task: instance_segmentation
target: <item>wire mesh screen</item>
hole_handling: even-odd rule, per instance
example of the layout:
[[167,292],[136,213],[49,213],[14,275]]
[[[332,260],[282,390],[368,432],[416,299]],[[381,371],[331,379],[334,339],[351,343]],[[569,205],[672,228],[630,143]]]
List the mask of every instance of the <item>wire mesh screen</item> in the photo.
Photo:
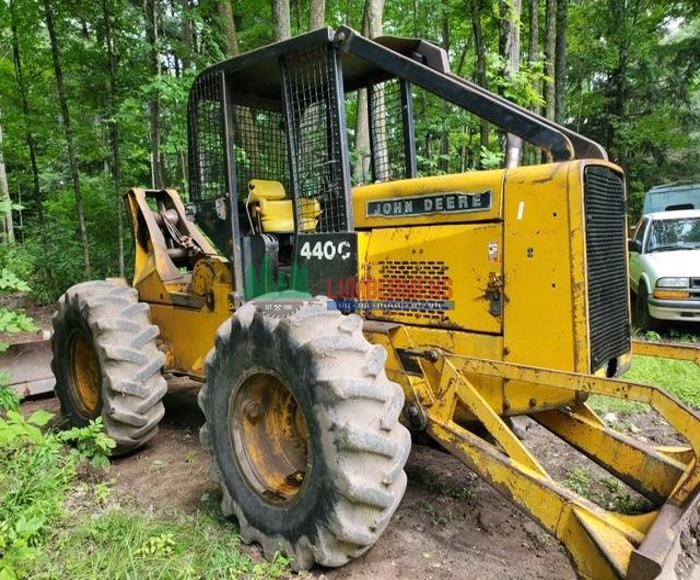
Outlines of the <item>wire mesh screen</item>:
[[284,129],[283,115],[281,111],[267,110],[238,104],[233,107],[234,127],[234,146],[236,185],[236,193],[239,198],[247,196],[248,182],[252,179],[262,179],[280,181],[290,195],[287,167],[287,147]]
[[209,200],[224,196],[228,190],[225,157],[224,126],[220,76],[216,73],[200,77],[190,96],[188,108],[189,122],[189,157],[190,195],[194,201]]
[[315,224],[315,230],[321,232],[338,232],[347,230],[347,213],[345,203],[341,149],[342,144],[338,111],[332,48],[322,46],[288,57],[286,63],[288,86],[288,103],[292,126],[293,157],[295,166],[296,184],[295,199],[317,200],[321,211],[317,224],[318,207],[315,202],[296,202],[297,222],[307,231],[311,230],[310,224]]
[[404,142],[403,104],[401,97],[401,88],[398,80],[394,79],[388,81],[372,85],[368,91],[368,98],[370,125],[371,162],[372,178],[374,182],[405,178],[407,174],[407,167]]

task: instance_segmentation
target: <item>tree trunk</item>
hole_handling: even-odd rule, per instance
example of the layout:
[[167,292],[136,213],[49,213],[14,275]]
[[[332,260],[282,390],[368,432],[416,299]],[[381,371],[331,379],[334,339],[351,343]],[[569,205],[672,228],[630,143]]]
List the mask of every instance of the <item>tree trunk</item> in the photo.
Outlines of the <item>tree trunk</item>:
[[[369,172],[370,134],[367,91],[363,89],[358,92],[358,102],[355,141],[355,150],[358,155],[358,161],[355,168],[355,179],[360,183]],[[384,4],[384,0],[366,0],[363,17],[363,34],[371,39],[382,35],[382,23]]]
[[29,106],[28,93],[23,74],[14,0],[10,0],[9,6],[11,18],[11,30],[14,71],[20,97],[23,120],[26,132],[25,139],[29,152],[33,184],[33,196],[37,211],[41,234],[42,245],[46,254],[47,246],[43,205],[43,197],[40,186],[39,170],[38,170],[36,141],[31,130],[33,123],[33,114]]
[[[482,12],[481,0],[472,0],[471,4],[472,12],[472,25],[474,37],[476,53],[476,83],[480,86],[488,90],[488,85],[486,73],[486,53],[481,20],[481,10]],[[486,149],[489,147],[489,132],[490,128],[487,121],[482,120],[480,130],[480,147]]]
[[237,38],[237,34],[234,17],[234,10],[230,0],[219,0],[218,5],[219,21],[222,29],[225,46],[225,55],[229,58],[233,57],[239,54],[239,48]]
[[[162,161],[160,147],[161,137],[160,114],[160,100],[159,89],[157,88],[149,103],[150,127],[152,182],[153,189],[161,189],[163,185]],[[160,76],[159,56],[157,43],[158,37],[158,22],[156,10],[157,6],[156,0],[146,0],[146,39],[149,49],[149,71],[154,80]]]
[[[508,78],[513,79],[520,68],[520,32],[521,0],[501,0],[502,44],[502,55],[505,59],[506,64],[504,74]],[[516,167],[521,164],[523,142],[520,137],[509,133],[506,137],[505,167]]]
[[[529,32],[528,55],[528,62],[532,65],[539,61],[539,21],[538,0],[529,0]],[[539,106],[535,104],[532,108],[533,112],[539,113]],[[539,84],[532,88],[539,93],[540,89]]]
[[0,204],[7,204],[11,206],[7,208],[7,213],[3,212],[0,222],[0,241],[11,244],[15,241],[12,215],[11,202],[2,147],[3,141],[2,126],[0,123]]
[[[442,121],[442,128],[440,142],[440,150],[439,167],[445,173],[449,173],[450,163],[449,154],[450,150],[449,129],[449,125],[448,121],[450,112],[450,105],[447,101],[443,101],[443,107],[444,115]],[[441,46],[449,55],[450,45],[450,27],[448,14],[447,10],[444,10],[442,21],[442,41]]]
[[309,30],[314,30],[323,27],[325,24],[325,0],[310,0],[310,17]]
[[276,41],[282,41],[291,38],[291,21],[289,0],[272,0],[273,18],[275,25],[275,37]]
[[89,280],[92,276],[88,238],[85,217],[84,205],[80,182],[78,166],[67,99],[60,60],[60,55],[53,15],[49,0],[44,0],[44,5],[47,29],[49,34],[59,102],[68,152],[69,162],[74,191],[80,235],[83,251],[85,277]]
[[567,46],[568,6],[568,0],[557,0],[556,19],[555,68],[555,111],[554,118],[557,123],[564,124],[566,116],[566,68]]
[[181,0],[182,28],[182,41],[183,47],[182,60],[183,70],[186,71],[192,66],[192,24],[190,14],[190,0]]
[[[529,0],[529,26],[528,61],[531,68],[538,63],[540,59],[539,42],[539,6],[538,0]],[[538,152],[537,148],[532,145],[525,145],[526,156],[526,164],[532,164],[536,162]],[[541,94],[541,83],[538,81],[533,81],[533,89],[537,94]],[[533,112],[540,114],[540,106],[535,102],[531,108]]]
[[616,46],[617,62],[614,67],[609,73],[608,82],[608,92],[606,132],[606,147],[611,153],[614,160],[623,166],[627,165],[628,152],[617,141],[617,127],[627,118],[625,105],[629,96],[628,81],[628,73],[632,32],[636,26],[639,12],[642,7],[642,2],[619,3],[608,0],[608,7],[609,21],[608,34]]
[[326,25],[326,0],[311,0],[311,3],[309,19],[309,30],[315,30]]
[[108,74],[110,133],[110,140],[112,156],[111,169],[115,192],[115,199],[117,222],[117,262],[119,277],[125,277],[125,268],[123,234],[123,204],[121,187],[121,178],[119,132],[119,127],[116,119],[118,95],[118,85],[112,31],[112,16],[109,10],[109,0],[102,0],[102,6],[104,22],[105,42],[107,55],[109,76]]
[[556,16],[557,0],[547,0],[546,7],[546,42],[545,46],[546,68],[545,72],[547,77],[544,88],[544,96],[546,111],[546,118],[552,120],[555,118],[555,93],[554,89],[555,75],[556,43]]

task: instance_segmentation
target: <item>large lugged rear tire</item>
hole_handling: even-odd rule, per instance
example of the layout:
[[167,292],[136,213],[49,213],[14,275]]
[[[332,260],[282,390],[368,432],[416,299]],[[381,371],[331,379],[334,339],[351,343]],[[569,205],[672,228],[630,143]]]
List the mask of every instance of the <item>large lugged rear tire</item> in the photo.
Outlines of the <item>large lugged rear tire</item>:
[[398,421],[405,397],[400,387],[387,379],[384,368],[387,354],[381,346],[371,345],[362,335],[362,319],[354,314],[347,316],[327,309],[325,299],[318,299],[307,304],[288,318],[274,318],[261,314],[251,303],[244,306],[218,330],[215,346],[207,357],[207,382],[198,395],[206,420],[199,437],[213,456],[214,471],[223,491],[222,509],[227,516],[236,516],[244,542],[260,542],[268,558],[280,551],[292,557],[295,569],[305,569],[316,563],[326,566],[339,566],[369,550],[383,532],[403,496],[406,485],[404,466],[410,450],[410,434]]
[[91,420],[102,417],[105,431],[117,444],[113,454],[124,454],[141,446],[157,433],[157,427],[164,414],[162,399],[167,389],[161,370],[164,363],[164,355],[157,347],[158,327],[150,323],[148,304],[138,302],[137,291],[120,281],[90,281],[73,286],[59,299],[58,310],[53,318],[54,333],[52,341],[53,356],[52,369],[56,378],[55,392],[60,401],[63,414],[72,426],[84,426]]

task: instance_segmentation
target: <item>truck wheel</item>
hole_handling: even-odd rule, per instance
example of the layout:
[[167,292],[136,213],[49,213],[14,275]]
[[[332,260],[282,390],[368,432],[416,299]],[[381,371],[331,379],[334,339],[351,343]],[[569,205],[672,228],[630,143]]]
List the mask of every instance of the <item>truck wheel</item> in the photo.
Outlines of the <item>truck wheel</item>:
[[637,294],[635,308],[637,324],[641,330],[656,330],[659,326],[659,322],[650,315],[648,307],[648,292],[645,284],[640,281]]
[[325,298],[310,301],[288,318],[275,318],[261,314],[252,303],[245,305],[218,330],[215,346],[207,357],[207,382],[200,392],[199,403],[207,420],[199,433],[203,444],[212,453],[215,474],[223,490],[222,510],[226,516],[236,516],[244,542],[260,542],[268,559],[280,550],[290,556],[297,571],[317,563],[329,567],[340,566],[368,550],[382,534],[402,497],[407,483],[404,468],[410,449],[410,434],[398,421],[405,399],[400,387],[387,379],[384,368],[387,354],[381,346],[372,346],[362,335],[362,318],[327,310]]
[[58,310],[53,318],[54,333],[52,341],[53,356],[52,369],[56,378],[55,392],[60,401],[63,414],[72,426],[84,426],[101,415],[106,434],[115,440],[117,445],[112,454],[124,454],[142,446],[157,432],[157,427],[164,414],[162,399],[167,389],[166,383],[160,372],[165,359],[155,343],[160,329],[150,323],[148,305],[139,302],[136,290],[119,281],[90,281],[73,286],[59,299]]

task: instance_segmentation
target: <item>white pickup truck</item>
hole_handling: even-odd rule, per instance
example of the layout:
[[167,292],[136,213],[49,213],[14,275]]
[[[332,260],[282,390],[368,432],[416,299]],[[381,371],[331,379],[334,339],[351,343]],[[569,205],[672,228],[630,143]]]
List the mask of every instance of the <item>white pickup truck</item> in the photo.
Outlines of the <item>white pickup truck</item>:
[[679,210],[646,214],[642,217],[629,244],[630,257],[629,264],[630,287],[635,298],[634,302],[637,325],[642,329],[655,329],[661,320],[694,322],[700,325],[700,210]]

